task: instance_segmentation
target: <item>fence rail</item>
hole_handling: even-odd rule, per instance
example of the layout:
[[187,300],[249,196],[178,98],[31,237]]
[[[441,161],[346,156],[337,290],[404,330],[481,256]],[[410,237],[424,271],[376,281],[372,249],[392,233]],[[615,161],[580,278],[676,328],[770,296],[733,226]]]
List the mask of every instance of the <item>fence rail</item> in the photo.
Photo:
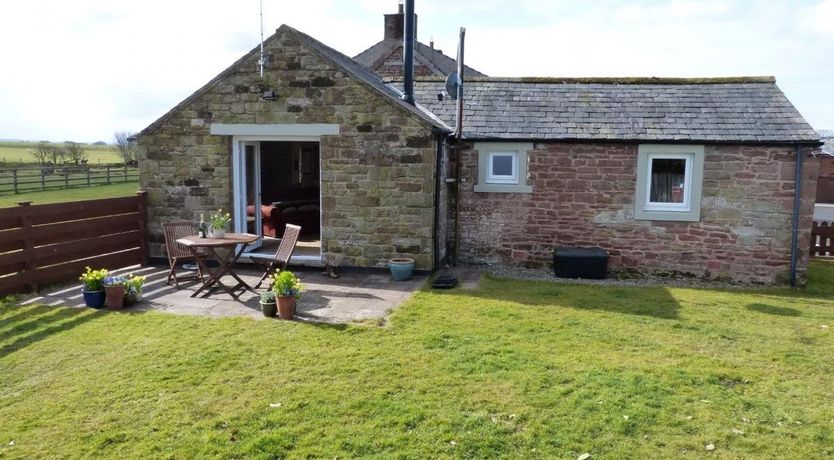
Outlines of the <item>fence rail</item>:
[[28,202],[21,202],[18,207],[0,209],[0,295],[37,291],[40,285],[77,279],[85,266],[111,269],[147,262],[148,250],[146,192],[138,192],[136,197],[115,198],[33,206]]
[[137,181],[139,173],[136,166],[118,165],[93,166],[89,165],[63,165],[55,166],[0,168],[0,194],[17,194],[26,192],[56,190]]
[[834,256],[834,227],[833,223],[818,221],[814,221],[812,228],[810,254],[812,257],[817,256]]

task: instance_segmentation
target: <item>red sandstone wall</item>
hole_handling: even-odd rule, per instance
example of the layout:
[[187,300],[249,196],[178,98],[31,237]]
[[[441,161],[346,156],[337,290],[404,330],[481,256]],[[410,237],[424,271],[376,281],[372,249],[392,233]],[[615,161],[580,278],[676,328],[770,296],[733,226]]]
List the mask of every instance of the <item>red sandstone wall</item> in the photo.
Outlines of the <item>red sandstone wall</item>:
[[[647,272],[679,272],[712,278],[726,277],[741,281],[771,283],[783,281],[789,269],[791,218],[794,188],[794,161],[791,147],[706,146],[701,218],[699,222],[638,221],[633,219],[638,145],[599,144],[536,143],[528,161],[529,183],[534,187],[531,194],[474,193],[473,186],[477,178],[477,154],[472,148],[462,153],[464,162],[461,210],[461,260],[466,263],[511,264],[547,268],[551,263],[554,246],[600,246],[609,251],[611,269],[634,269]],[[818,167],[817,159],[805,158],[800,248],[808,247]],[[803,272],[807,264],[807,251],[801,249],[800,267]]]
[[817,186],[817,190],[816,203],[834,203],[834,157],[826,156],[819,157],[819,180]]

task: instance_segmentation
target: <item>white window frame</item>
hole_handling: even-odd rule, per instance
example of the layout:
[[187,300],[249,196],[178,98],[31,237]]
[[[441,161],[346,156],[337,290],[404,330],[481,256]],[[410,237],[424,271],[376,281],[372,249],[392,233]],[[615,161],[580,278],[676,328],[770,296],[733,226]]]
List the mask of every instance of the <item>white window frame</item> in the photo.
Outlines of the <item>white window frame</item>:
[[[486,183],[491,184],[518,184],[518,161],[519,151],[492,151],[488,152]],[[493,173],[494,169],[494,159],[497,157],[507,157],[508,155],[511,159],[511,175],[496,175]]]
[[[646,185],[646,198],[643,209],[647,211],[689,211],[692,183],[692,170],[694,162],[694,153],[675,154],[657,153],[649,153],[647,158]],[[651,200],[652,172],[653,160],[685,160],[683,200],[681,203],[653,202]]]
[[[640,220],[673,221],[685,221],[696,222],[700,220],[700,212],[703,181],[704,159],[704,145],[677,145],[645,144],[638,147],[638,155],[637,178],[635,200],[635,219]],[[659,203],[650,201],[652,161],[656,159],[685,159],[684,196],[683,203]]]
[[[532,193],[532,188],[527,182],[527,165],[529,152],[533,150],[533,143],[525,142],[476,142],[473,149],[477,152],[478,166],[478,177],[477,182],[474,186],[474,191],[480,193]],[[505,156],[510,154],[513,159],[512,176],[492,175],[492,159],[496,156]]]

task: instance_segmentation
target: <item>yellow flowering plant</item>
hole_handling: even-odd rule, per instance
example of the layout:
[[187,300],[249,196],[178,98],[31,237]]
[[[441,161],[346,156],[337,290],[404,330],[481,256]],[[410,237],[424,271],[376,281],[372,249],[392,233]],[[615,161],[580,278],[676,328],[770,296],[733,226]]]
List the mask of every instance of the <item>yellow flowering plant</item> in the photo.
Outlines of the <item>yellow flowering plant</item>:
[[131,273],[128,277],[125,283],[126,289],[127,294],[135,294],[142,291],[142,288],[146,279],[146,277],[142,275],[135,275]]
[[80,276],[79,280],[83,282],[84,286],[84,290],[92,292],[103,290],[104,283],[104,279],[108,277],[109,271],[105,269],[92,270],[88,265],[85,272]]
[[221,207],[217,212],[210,215],[209,221],[212,228],[218,230],[223,229],[230,223],[231,219],[229,212],[224,213]]
[[284,270],[272,275],[270,278],[272,283],[271,290],[279,297],[299,297],[304,288],[303,284],[299,280],[291,271]]

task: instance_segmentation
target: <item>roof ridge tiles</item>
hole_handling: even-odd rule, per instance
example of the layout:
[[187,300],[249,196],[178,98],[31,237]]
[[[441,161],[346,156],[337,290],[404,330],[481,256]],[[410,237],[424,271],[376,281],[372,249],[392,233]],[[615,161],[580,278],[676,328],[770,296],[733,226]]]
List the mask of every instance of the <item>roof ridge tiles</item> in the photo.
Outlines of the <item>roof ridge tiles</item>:
[[[777,80],[772,76],[729,76],[727,77],[466,77],[467,81],[490,83],[514,83],[537,84],[601,84],[642,85],[646,84],[663,85],[695,85],[718,84],[773,84]],[[429,77],[415,77],[415,81],[445,81],[442,77],[427,76]]]

